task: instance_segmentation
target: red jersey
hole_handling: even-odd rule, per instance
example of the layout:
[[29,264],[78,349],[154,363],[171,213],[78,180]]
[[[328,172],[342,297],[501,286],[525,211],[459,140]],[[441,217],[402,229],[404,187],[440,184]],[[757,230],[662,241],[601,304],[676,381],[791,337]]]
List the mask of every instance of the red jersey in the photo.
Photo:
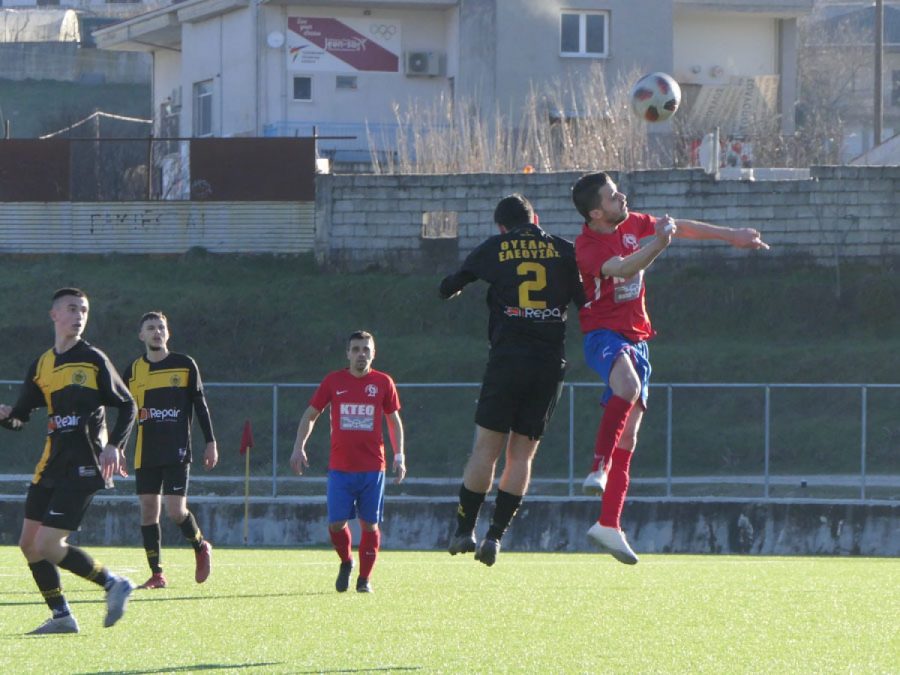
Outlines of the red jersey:
[[655,234],[656,217],[631,211],[628,216],[613,233],[603,234],[593,231],[585,224],[581,233],[575,240],[576,259],[583,281],[587,302],[578,313],[583,334],[600,329],[612,330],[635,342],[646,340],[654,336],[645,303],[645,289],[642,270],[629,279],[603,276],[600,271],[605,262],[615,257],[625,257],[639,250],[639,239]]
[[382,417],[400,410],[400,403],[394,380],[387,374],[373,369],[363,377],[357,378],[346,369],[329,373],[320,384],[310,401],[309,405],[321,412],[330,404],[331,447],[329,469],[353,472],[380,471],[385,469],[385,461]]

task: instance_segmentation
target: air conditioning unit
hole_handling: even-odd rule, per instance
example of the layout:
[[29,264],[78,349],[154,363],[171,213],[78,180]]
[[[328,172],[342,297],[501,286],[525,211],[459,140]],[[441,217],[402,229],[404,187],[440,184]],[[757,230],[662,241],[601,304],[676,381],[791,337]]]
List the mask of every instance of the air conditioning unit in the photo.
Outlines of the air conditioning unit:
[[182,86],[178,86],[173,88],[170,97],[170,103],[173,109],[180,109],[182,106]]
[[410,51],[405,53],[405,74],[408,76],[438,76],[443,74],[443,55],[437,52],[431,51]]

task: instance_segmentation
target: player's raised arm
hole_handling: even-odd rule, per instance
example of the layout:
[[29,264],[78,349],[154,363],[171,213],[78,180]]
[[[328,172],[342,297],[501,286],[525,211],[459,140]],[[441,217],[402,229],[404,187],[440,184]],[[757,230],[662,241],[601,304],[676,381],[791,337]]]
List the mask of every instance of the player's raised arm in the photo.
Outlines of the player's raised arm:
[[678,229],[675,237],[694,240],[722,240],[737,248],[760,249],[768,250],[770,247],[761,238],[760,232],[753,228],[732,228],[714,225],[706,222],[687,219],[676,219],[675,223]]

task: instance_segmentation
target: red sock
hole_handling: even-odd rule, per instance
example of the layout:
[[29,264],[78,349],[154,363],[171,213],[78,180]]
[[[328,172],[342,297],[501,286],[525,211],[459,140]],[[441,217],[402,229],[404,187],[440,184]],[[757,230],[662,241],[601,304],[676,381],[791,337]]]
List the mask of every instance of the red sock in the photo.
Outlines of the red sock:
[[363,530],[360,543],[358,550],[359,558],[359,578],[368,579],[375,564],[380,544],[380,530],[373,531]]
[[607,403],[596,435],[594,457],[591,472],[598,471],[602,466],[606,467],[624,429],[629,414],[634,404],[613,394]]
[[352,558],[351,550],[352,546],[352,535],[349,528],[346,524],[343,529],[336,532],[329,529],[330,538],[336,551],[342,562],[346,562]]
[[620,528],[620,518],[630,480],[629,479],[630,464],[633,453],[616,446],[613,452],[608,475],[607,485],[602,497],[601,510],[599,521],[602,526]]

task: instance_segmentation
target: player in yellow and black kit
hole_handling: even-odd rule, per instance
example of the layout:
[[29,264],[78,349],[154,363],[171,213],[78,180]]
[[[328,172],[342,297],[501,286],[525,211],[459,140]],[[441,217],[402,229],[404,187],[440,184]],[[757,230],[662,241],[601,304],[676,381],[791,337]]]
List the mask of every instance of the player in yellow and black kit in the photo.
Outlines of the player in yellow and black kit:
[[[77,288],[63,288],[54,293],[50,312],[55,334],[54,347],[43,354],[30,366],[15,406],[0,405],[0,425],[10,430],[20,430],[36,408],[47,407],[48,431],[45,446],[26,496],[25,513],[19,545],[27,560],[34,579],[53,616],[30,634],[77,633],[79,628],[62,592],[59,567],[104,587],[106,593],[107,612],[104,625],[111,626],[121,618],[134,585],[128,579],[115,575],[80,548],[68,543],[67,536],[77,529],[97,490],[112,486],[113,474],[125,475],[123,449],[135,419],[135,404],[123,382],[105,354],[81,338],[88,319],[89,304],[86,295]],[[104,406],[115,407],[118,411],[115,425],[107,437]]]
[[159,521],[161,507],[160,490],[164,493],[167,513],[194,548],[196,560],[195,581],[202,584],[208,578],[211,568],[211,544],[203,538],[194,516],[187,508],[187,497],[191,460],[191,426],[194,411],[206,441],[204,465],[207,470],[212,469],[218,461],[217,448],[198,366],[190,356],[169,351],[167,345],[169,334],[167,317],[159,311],[147,312],[141,319],[139,338],[145,345],[146,353],[131,364],[124,374],[124,378],[140,409],[135,454],[136,490],[141,504],[141,533],[152,576],[140,587],[150,589],[166,587],[167,581],[160,566],[161,530]]
[[[476,439],[464,472],[457,512],[457,528],[448,548],[451,555],[475,551],[475,558],[489,567],[495,563],[501,539],[527,491],[533,458],[559,397],[565,371],[565,338],[568,304],[584,305],[584,293],[571,242],[542,231],[529,201],[518,193],[500,200],[494,212],[494,221],[501,231],[478,246],[468,256],[459,271],[444,278],[440,286],[441,298],[452,298],[468,284],[479,279],[489,283],[488,294],[490,351],[476,410]],[[485,539],[476,548],[475,529],[479,510],[493,482],[496,463],[505,449],[505,466],[499,484],[493,517]]]

